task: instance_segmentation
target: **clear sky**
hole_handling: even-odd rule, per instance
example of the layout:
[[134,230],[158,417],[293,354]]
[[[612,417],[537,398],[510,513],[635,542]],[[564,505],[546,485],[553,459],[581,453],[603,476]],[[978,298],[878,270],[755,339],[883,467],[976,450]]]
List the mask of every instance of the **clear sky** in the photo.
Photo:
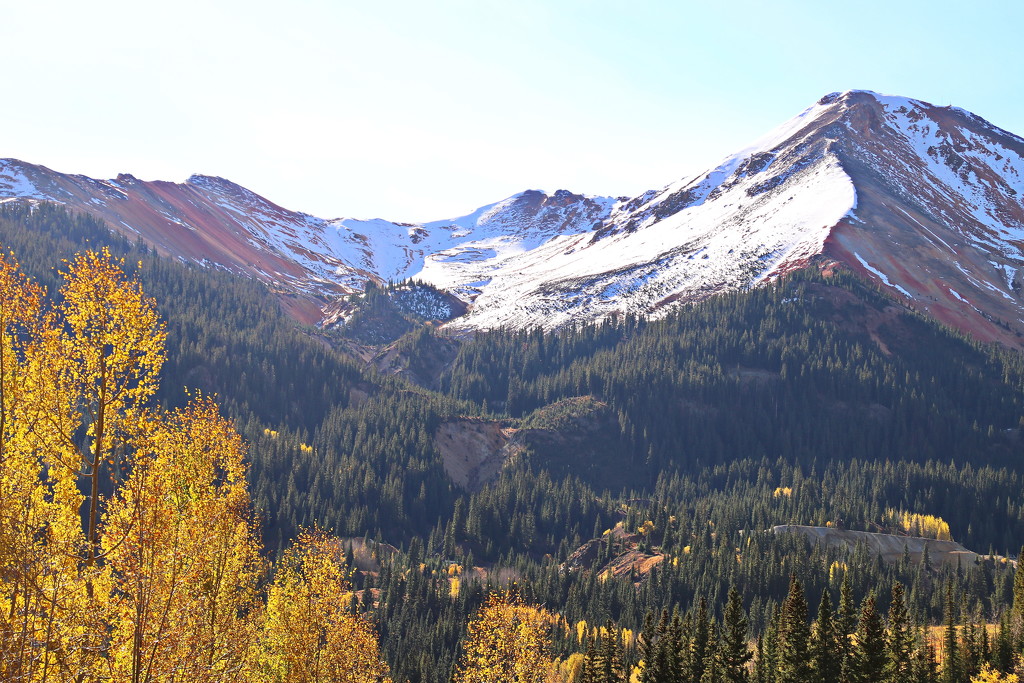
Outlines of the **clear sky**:
[[0,98],[0,157],[14,157],[62,171],[108,178],[125,171],[142,178],[181,181],[194,172],[226,177],[290,208],[319,215],[421,221],[460,215],[524,189],[566,189],[589,194],[632,195],[702,170],[796,114],[828,92],[859,88],[963,107],[1024,136],[1024,3],[891,0],[854,2],[804,1],[658,2],[598,0],[413,1],[387,0],[195,1],[20,0],[0,3],[0,51],[6,71]]

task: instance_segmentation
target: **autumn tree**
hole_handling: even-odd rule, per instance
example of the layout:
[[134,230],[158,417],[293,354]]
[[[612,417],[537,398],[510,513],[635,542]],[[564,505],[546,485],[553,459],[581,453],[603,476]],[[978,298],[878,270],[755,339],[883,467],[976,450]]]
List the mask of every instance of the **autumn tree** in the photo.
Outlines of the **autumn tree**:
[[252,523],[245,479],[244,448],[239,435],[210,399],[199,397],[184,408],[155,419],[138,445],[131,472],[110,503],[101,531],[102,551],[115,595],[110,606],[110,667],[116,678],[133,681],[156,680],[244,680],[255,632],[254,617],[261,605],[256,585],[262,573],[260,546]]
[[44,312],[41,291],[22,276],[13,258],[0,257],[0,623],[0,680],[222,681],[277,680],[380,681],[387,673],[368,622],[345,613],[348,593],[334,543],[321,535],[305,535],[285,560],[270,591],[266,613],[258,586],[264,569],[251,512],[242,439],[211,399],[199,396],[183,409],[169,412],[150,408],[164,356],[164,330],[153,303],[108,252],[88,252],[69,261],[57,305]]
[[107,250],[86,252],[69,261],[58,305],[48,314],[37,364],[49,391],[44,393],[47,438],[54,461],[53,465],[84,479],[86,498],[86,542],[81,554],[87,567],[94,567],[101,554],[99,526],[103,510],[102,485],[120,469],[132,466],[125,453],[144,426],[143,414],[146,404],[158,388],[158,374],[164,361],[165,330],[157,315],[155,302],[144,295],[138,280],[125,277],[123,261],[115,260]]
[[469,624],[463,647],[463,654],[454,680],[458,683],[539,683],[545,680],[552,665],[550,653],[550,616],[543,608],[526,604],[518,597],[508,592],[491,593],[477,615]]
[[40,456],[32,437],[32,427],[41,417],[34,385],[25,358],[39,332],[42,290],[26,280],[13,256],[0,255],[0,568],[0,667],[0,680],[31,679],[45,664],[46,623],[48,586],[46,577],[52,574],[52,558],[41,532],[51,516],[51,506],[46,498],[44,481],[40,475]]
[[258,648],[259,665],[256,680],[272,683],[317,683],[329,681],[343,683],[378,683],[388,678],[388,666],[381,660],[376,635],[367,618],[351,613],[348,608],[351,592],[342,558],[344,550],[338,541],[319,531],[303,532],[280,561],[267,599],[266,614]]
[[40,315],[41,292],[18,273],[12,258],[4,262],[2,280],[4,317],[2,422],[4,432],[3,481],[18,512],[6,527],[17,536],[8,547],[16,554],[9,573],[23,590],[7,614],[20,619],[20,637],[37,651],[26,657],[26,648],[6,660],[23,669],[26,661],[42,677],[81,680],[99,676],[107,667],[109,649],[107,609],[115,589],[101,560],[100,520],[108,494],[120,472],[132,467],[126,456],[130,441],[139,434],[141,409],[156,389],[156,375],[163,361],[163,331],[152,301],[144,297],[138,283],[125,277],[122,266],[106,252],[81,254],[69,263],[56,306]]
[[1004,674],[993,668],[989,665],[985,664],[977,675],[971,678],[971,683],[1018,683],[1019,679],[1018,675],[1012,673],[1008,674]]

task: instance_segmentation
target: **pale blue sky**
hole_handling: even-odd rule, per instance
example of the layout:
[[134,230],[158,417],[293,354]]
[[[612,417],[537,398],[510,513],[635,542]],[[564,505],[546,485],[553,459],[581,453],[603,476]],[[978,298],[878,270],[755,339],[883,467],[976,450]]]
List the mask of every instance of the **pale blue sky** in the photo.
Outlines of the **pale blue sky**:
[[0,155],[100,178],[127,171],[143,179],[183,180],[193,172],[227,177],[289,208],[322,216],[427,220],[459,215],[524,189],[565,189],[592,194],[632,195],[701,170],[804,109],[827,92],[857,87],[963,107],[1024,136],[1024,2],[761,2],[521,1],[379,2],[179,0],[175,2],[24,0],[0,5],[0,53],[6,67],[0,110]]

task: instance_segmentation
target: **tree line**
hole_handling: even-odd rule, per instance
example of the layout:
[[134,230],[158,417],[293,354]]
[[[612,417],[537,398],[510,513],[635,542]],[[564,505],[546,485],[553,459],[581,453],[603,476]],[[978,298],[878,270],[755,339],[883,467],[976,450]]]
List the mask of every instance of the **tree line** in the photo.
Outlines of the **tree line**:
[[303,533],[279,561],[271,583],[264,589],[265,563],[249,500],[242,438],[210,399],[196,394],[183,409],[168,410],[151,407],[164,357],[165,333],[152,300],[123,271],[123,264],[103,250],[81,254],[67,263],[56,304],[45,306],[41,288],[24,277],[12,255],[0,256],[0,677],[4,681],[261,681],[326,680],[379,681],[388,675],[369,621],[348,611],[344,593],[350,592],[338,542],[320,533]]
[[[958,634],[970,623],[996,625],[1010,612],[1015,574],[1011,563],[998,560],[952,566],[911,561],[883,562],[865,546],[826,549],[769,529],[788,523],[907,534],[902,519],[942,520],[951,536],[983,554],[1012,555],[1024,534],[1019,455],[1023,368],[1020,355],[983,347],[908,312],[876,330],[880,345],[855,324],[890,304],[881,294],[851,277],[800,273],[769,287],[710,299],[655,321],[628,317],[557,332],[499,330],[464,340],[442,340],[457,353],[430,389],[382,374],[335,349],[333,333],[294,325],[259,283],[165,260],[144,245],[117,238],[100,222],[44,204],[32,207],[0,206],[0,241],[15,248],[25,269],[48,293],[37,306],[54,314],[65,304],[64,268],[53,270],[54,260],[105,246],[127,276],[159,301],[163,350],[131,387],[159,374],[141,403],[166,421],[161,443],[172,444],[200,414],[211,421],[217,410],[184,387],[217,396],[223,430],[238,430],[248,447],[243,457],[251,536],[263,567],[280,565],[304,529],[325,528],[341,536],[335,555],[350,575],[345,607],[378,625],[381,653],[396,680],[447,681],[459,665],[467,625],[490,594],[514,578],[525,600],[572,624],[639,635],[648,614],[655,620],[703,600],[721,628],[731,586],[741,597],[751,639],[766,638],[796,576],[810,597],[827,591],[835,604],[847,575],[858,606],[874,590],[877,610],[886,615],[897,582],[916,625],[944,623],[948,586],[956,597]],[[463,491],[446,476],[434,435],[441,422],[468,416],[523,430],[527,449],[481,490]],[[89,476],[73,476],[80,500],[115,501],[135,470],[141,445],[109,439],[105,423],[94,499]],[[81,509],[82,559],[105,565],[103,505],[89,530],[88,506]],[[397,547],[374,568],[351,571],[344,550],[356,539],[366,547]],[[557,628],[550,636],[554,659],[582,661],[591,643]],[[632,553],[659,560],[651,572],[612,574],[609,566]],[[92,416],[68,435],[90,473]],[[404,353],[431,346],[437,332],[420,328],[398,342]],[[593,564],[568,570],[569,556],[589,542],[596,548]],[[267,578],[253,590],[253,615],[269,606]]]

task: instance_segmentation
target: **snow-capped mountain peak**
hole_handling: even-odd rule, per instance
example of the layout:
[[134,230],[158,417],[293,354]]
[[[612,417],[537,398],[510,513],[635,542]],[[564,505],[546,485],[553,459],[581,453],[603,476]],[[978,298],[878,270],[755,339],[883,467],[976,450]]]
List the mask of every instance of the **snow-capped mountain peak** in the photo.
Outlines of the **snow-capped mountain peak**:
[[0,200],[55,201],[105,218],[115,230],[144,239],[166,254],[255,276],[271,285],[300,320],[318,322],[332,296],[361,289],[366,281],[385,282],[415,278],[452,293],[471,305],[467,314],[447,324],[463,328],[538,325],[549,328],[626,313],[658,315],[678,304],[730,289],[750,287],[812,262],[846,265],[912,305],[983,339],[1019,346],[1024,329],[1024,203],[1024,140],[965,110],[861,90],[832,93],[705,172],[631,198],[592,197],[565,191],[526,190],[459,217],[415,224],[345,218],[328,220],[286,209],[228,180],[196,174],[182,184],[141,181],[125,174],[113,180],[95,180],[9,159],[0,161]]

